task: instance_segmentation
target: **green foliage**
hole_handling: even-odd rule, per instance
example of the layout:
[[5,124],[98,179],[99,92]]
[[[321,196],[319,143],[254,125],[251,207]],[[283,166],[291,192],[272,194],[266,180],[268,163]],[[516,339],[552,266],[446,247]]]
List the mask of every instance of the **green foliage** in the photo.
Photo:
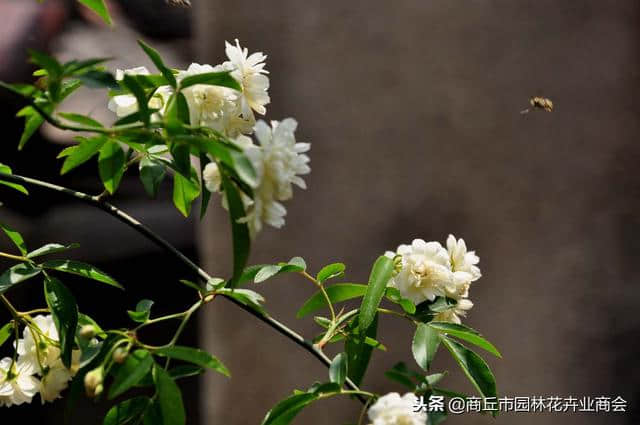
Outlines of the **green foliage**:
[[140,396],[132,399],[126,400],[112,407],[104,418],[103,425],[118,425],[131,423],[132,424],[141,418],[145,411],[152,401],[146,396]]
[[368,367],[374,346],[366,343],[366,337],[375,339],[377,335],[378,319],[378,315],[376,315],[363,334],[360,327],[354,327],[353,331],[345,343],[345,349],[348,359],[348,376],[356,385],[360,385]]
[[412,352],[417,364],[424,370],[429,370],[438,348],[440,341],[439,336],[437,331],[426,324],[420,323],[417,326],[412,343]]
[[98,161],[100,177],[106,190],[111,194],[114,194],[120,183],[126,168],[126,160],[125,153],[117,142],[110,140],[101,147]]
[[494,345],[481,336],[479,332],[465,325],[445,322],[431,322],[427,325],[441,333],[459,338],[486,350],[501,359],[501,353],[496,349]]
[[79,2],[95,12],[97,14],[104,20],[104,22],[111,26],[112,23],[111,18],[108,10],[105,4],[104,0],[78,0]]
[[113,399],[124,393],[137,384],[149,373],[154,364],[153,358],[149,352],[145,350],[137,350],[128,355],[124,362],[116,371],[114,375],[114,380],[110,388],[108,395],[109,399]]
[[172,346],[159,349],[155,351],[155,354],[192,363],[201,367],[208,368],[218,372],[230,378],[230,372],[222,362],[214,356],[202,350],[184,346]]
[[[356,298],[363,297],[367,291],[368,286],[354,283],[339,283],[324,288],[330,300],[333,304]],[[305,316],[327,306],[326,300],[321,292],[318,292],[308,299],[298,311],[296,315],[299,319]]]
[[77,275],[113,286],[120,289],[124,289],[117,281],[102,271],[91,265],[81,262],[73,260],[50,260],[41,264],[41,267]]
[[14,286],[24,281],[36,276],[42,272],[42,269],[29,263],[20,263],[11,267],[0,275],[0,294],[2,294]]
[[360,330],[364,332],[371,324],[384,294],[388,283],[391,278],[393,270],[393,260],[385,256],[380,256],[374,264],[370,275],[367,290],[363,298],[359,315],[359,322]]
[[478,355],[461,344],[443,335],[439,335],[443,344],[450,352],[465,374],[474,386],[483,397],[497,397],[496,383],[495,378],[486,362]]
[[31,259],[38,257],[67,251],[68,250],[78,248],[79,244],[74,243],[69,245],[64,245],[56,243],[49,243],[33,251],[29,252],[25,257]]
[[242,88],[239,84],[230,74],[230,72],[211,72],[209,73],[204,73],[186,77],[182,80],[180,85],[182,89],[198,84],[221,86],[231,88],[238,91],[242,91]]
[[183,425],[186,421],[184,408],[181,391],[169,374],[163,369],[156,364],[153,369],[153,374],[156,387],[159,411],[163,425]]
[[62,176],[75,168],[91,159],[94,155],[98,154],[108,140],[104,135],[99,135],[94,137],[88,138],[78,136],[76,139],[80,144],[63,149],[58,156],[58,158],[65,158],[61,171]]
[[196,200],[200,193],[200,187],[197,173],[193,167],[190,167],[191,173],[189,178],[185,178],[179,173],[174,173],[173,200],[174,204],[179,211],[187,218],[190,214],[192,203]]
[[165,168],[161,163],[146,156],[141,159],[139,166],[139,174],[145,190],[151,198],[156,198],[159,187],[166,174]]
[[347,364],[348,362],[346,353],[340,353],[335,356],[331,363],[329,370],[329,376],[331,382],[336,383],[341,387],[343,386],[347,377]]
[[5,224],[0,221],[0,228],[5,233],[18,249],[22,255],[27,255],[27,248],[23,238],[21,234],[17,231]]
[[340,277],[344,276],[345,265],[342,263],[334,263],[326,266],[321,269],[317,274],[316,279],[319,283],[323,283],[328,280],[333,278]]
[[151,308],[154,303],[152,300],[144,299],[137,303],[135,311],[130,311],[132,310],[127,311],[130,318],[134,321],[140,323],[146,323],[149,319]]
[[52,313],[53,317],[60,339],[61,358],[64,365],[68,368],[71,366],[71,359],[78,319],[78,310],[75,299],[69,289],[64,286],[59,280],[53,277],[45,277],[45,295],[47,303]]
[[[18,191],[26,195],[28,195],[29,194],[26,188],[22,185],[0,179],[0,185],[6,186]],[[11,168],[5,165],[0,163],[0,173],[2,173],[10,175],[13,173],[12,172]]]
[[222,172],[222,186],[227,200],[230,219],[233,242],[233,275],[228,283],[228,287],[233,288],[237,286],[247,262],[251,243],[248,225],[244,222],[240,222],[245,216],[245,209],[238,190],[228,177]]
[[0,347],[10,338],[13,332],[14,326],[13,322],[9,322],[0,328]]

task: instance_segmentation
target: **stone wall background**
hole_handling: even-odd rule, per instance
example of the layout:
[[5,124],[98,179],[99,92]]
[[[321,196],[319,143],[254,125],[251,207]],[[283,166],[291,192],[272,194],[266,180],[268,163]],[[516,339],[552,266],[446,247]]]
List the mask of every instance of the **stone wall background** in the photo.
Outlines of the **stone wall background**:
[[[443,241],[450,231],[463,238],[480,254],[483,277],[471,290],[476,306],[465,323],[483,331],[502,351],[504,360],[491,360],[501,395],[622,395],[633,406],[638,404],[638,342],[640,320],[635,313],[640,296],[635,268],[638,256],[638,133],[638,3],[631,1],[408,1],[212,1],[194,3],[198,60],[215,62],[223,56],[223,40],[237,37],[249,48],[267,52],[272,85],[269,120],[295,116],[299,121],[298,139],[312,142],[312,169],[307,191],[297,191],[288,208],[287,225],[283,230],[263,232],[256,243],[252,263],[304,256],[313,270],[338,259],[348,264],[348,280],[365,281],[375,256],[415,237]],[[327,375],[323,366],[252,318],[222,302],[201,316],[201,336],[207,349],[219,354],[235,374],[232,381],[208,374],[200,398],[206,423],[257,424],[269,407],[295,387],[305,387]],[[308,336],[315,330],[311,321],[295,321],[295,309],[314,289],[300,279],[282,278],[259,287],[267,296],[267,309]],[[401,390],[378,376],[400,358],[410,362],[410,330],[390,320],[381,329],[382,341],[396,349],[376,354],[366,384],[378,391]],[[223,211],[215,206],[199,230],[202,256],[210,271],[223,273],[229,269],[228,232]],[[634,424],[639,420],[636,412],[620,415],[502,415],[495,424]],[[347,401],[330,401],[304,412],[296,422],[309,424],[346,423],[357,420],[358,406]],[[531,95],[549,96],[557,105],[554,113],[519,114]],[[442,353],[437,365],[451,370],[446,386],[472,392],[459,370]],[[471,415],[451,419],[452,424],[493,424],[491,417]]]

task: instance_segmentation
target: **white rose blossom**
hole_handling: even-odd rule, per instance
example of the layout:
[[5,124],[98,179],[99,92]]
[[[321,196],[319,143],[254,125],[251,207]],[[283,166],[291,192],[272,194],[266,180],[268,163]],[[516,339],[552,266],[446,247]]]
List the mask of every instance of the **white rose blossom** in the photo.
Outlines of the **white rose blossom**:
[[227,70],[233,69],[231,74],[240,84],[242,88],[242,93],[240,99],[240,104],[242,115],[245,119],[254,120],[254,116],[252,110],[262,115],[266,113],[265,105],[271,102],[268,93],[269,87],[268,71],[264,69],[267,56],[260,52],[256,52],[249,55],[247,48],[242,48],[236,38],[235,46],[225,41],[226,48],[225,51],[229,60],[221,65]]
[[[119,118],[129,115],[138,111],[138,104],[136,98],[131,94],[115,95],[109,100],[108,109],[115,113]],[[160,110],[160,115],[154,114],[153,119],[159,120],[165,109],[173,90],[170,86],[159,86],[147,105],[151,108]],[[151,75],[146,67],[143,66],[124,70],[120,69],[116,69],[116,80],[121,81],[125,75]]]
[[19,361],[29,365],[34,371],[43,376],[37,388],[40,393],[42,402],[50,402],[60,397],[61,392],[68,387],[68,383],[73,377],[77,371],[80,358],[80,351],[75,349],[72,353],[71,369],[66,369],[60,358],[61,350],[54,344],[59,342],[59,336],[52,315],[39,315],[33,318],[33,325],[38,327],[35,339],[32,330],[28,327],[24,328],[23,336],[16,345],[16,350],[19,357]]
[[221,175],[218,166],[216,162],[209,162],[205,167],[202,172],[203,181],[207,190],[213,193],[219,192],[221,184]]
[[[188,103],[191,125],[206,126],[233,138],[243,133],[249,133],[254,123],[253,119],[244,119],[240,116],[241,110],[239,97],[240,93],[230,88],[211,85],[197,84],[181,90]],[[192,63],[187,70],[178,72],[177,80],[180,81],[187,77],[205,73],[220,72],[227,70],[223,65],[212,66]]]
[[305,181],[299,176],[310,173],[309,158],[305,153],[310,149],[310,143],[296,143],[294,132],[298,123],[290,117],[280,122],[272,121],[270,128],[264,121],[259,121],[255,127],[255,133],[260,145],[246,145],[243,150],[255,168],[259,183],[254,190],[254,200],[246,204],[247,214],[245,219],[254,235],[262,229],[263,222],[278,228],[283,227],[286,210],[281,202],[291,199],[293,195],[292,184],[298,185],[301,189],[306,189]]
[[427,300],[432,301],[439,296],[445,296],[455,300],[457,304],[446,310],[439,313],[434,317],[434,321],[446,321],[460,324],[461,320],[474,305],[468,298],[471,283],[482,277],[478,266],[479,258],[474,251],[468,251],[464,239],[456,239],[453,235],[449,235],[446,249],[438,242],[426,242],[421,239],[415,239],[411,245],[400,245],[396,252],[389,251],[384,254],[390,258],[399,257],[399,267],[396,275],[389,281],[389,286],[398,289],[402,296],[417,304]]
[[37,370],[33,363],[27,359],[20,358],[15,362],[10,358],[3,358],[0,362],[0,406],[7,406],[18,405],[31,402],[33,398],[38,392],[40,388],[40,383],[38,379],[34,377]]
[[418,400],[416,395],[412,393],[407,393],[402,396],[398,393],[392,392],[381,397],[369,408],[368,413],[371,425],[422,425],[426,424],[427,418],[427,414],[424,410],[414,411]]

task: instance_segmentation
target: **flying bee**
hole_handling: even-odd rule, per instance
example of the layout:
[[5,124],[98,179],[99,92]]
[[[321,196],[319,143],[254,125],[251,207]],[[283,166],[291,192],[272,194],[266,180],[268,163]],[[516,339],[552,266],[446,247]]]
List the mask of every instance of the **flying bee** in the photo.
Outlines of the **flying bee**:
[[[553,102],[549,99],[544,97],[540,97],[536,96],[537,97],[531,97],[529,102],[533,108],[542,109],[548,112],[553,112]],[[525,114],[531,111],[528,107],[527,109],[521,111],[521,114]]]

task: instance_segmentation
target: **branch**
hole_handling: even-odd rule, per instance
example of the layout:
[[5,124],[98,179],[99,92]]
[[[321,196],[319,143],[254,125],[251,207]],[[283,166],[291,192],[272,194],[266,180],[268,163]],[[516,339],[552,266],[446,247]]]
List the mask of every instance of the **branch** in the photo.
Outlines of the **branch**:
[[[201,279],[206,282],[212,279],[210,275],[162,237],[140,222],[115,206],[103,200],[99,196],[94,196],[40,180],[13,174],[0,173],[0,179],[42,188],[69,196],[102,210],[126,224],[174,256]],[[328,368],[332,361],[325,355],[323,351],[316,347],[299,334],[268,314],[259,312],[225,295],[218,295],[223,297],[276,330],[311,354]],[[346,386],[355,391],[360,391],[357,385],[347,377]],[[355,395],[363,404],[367,401],[361,394]]]

